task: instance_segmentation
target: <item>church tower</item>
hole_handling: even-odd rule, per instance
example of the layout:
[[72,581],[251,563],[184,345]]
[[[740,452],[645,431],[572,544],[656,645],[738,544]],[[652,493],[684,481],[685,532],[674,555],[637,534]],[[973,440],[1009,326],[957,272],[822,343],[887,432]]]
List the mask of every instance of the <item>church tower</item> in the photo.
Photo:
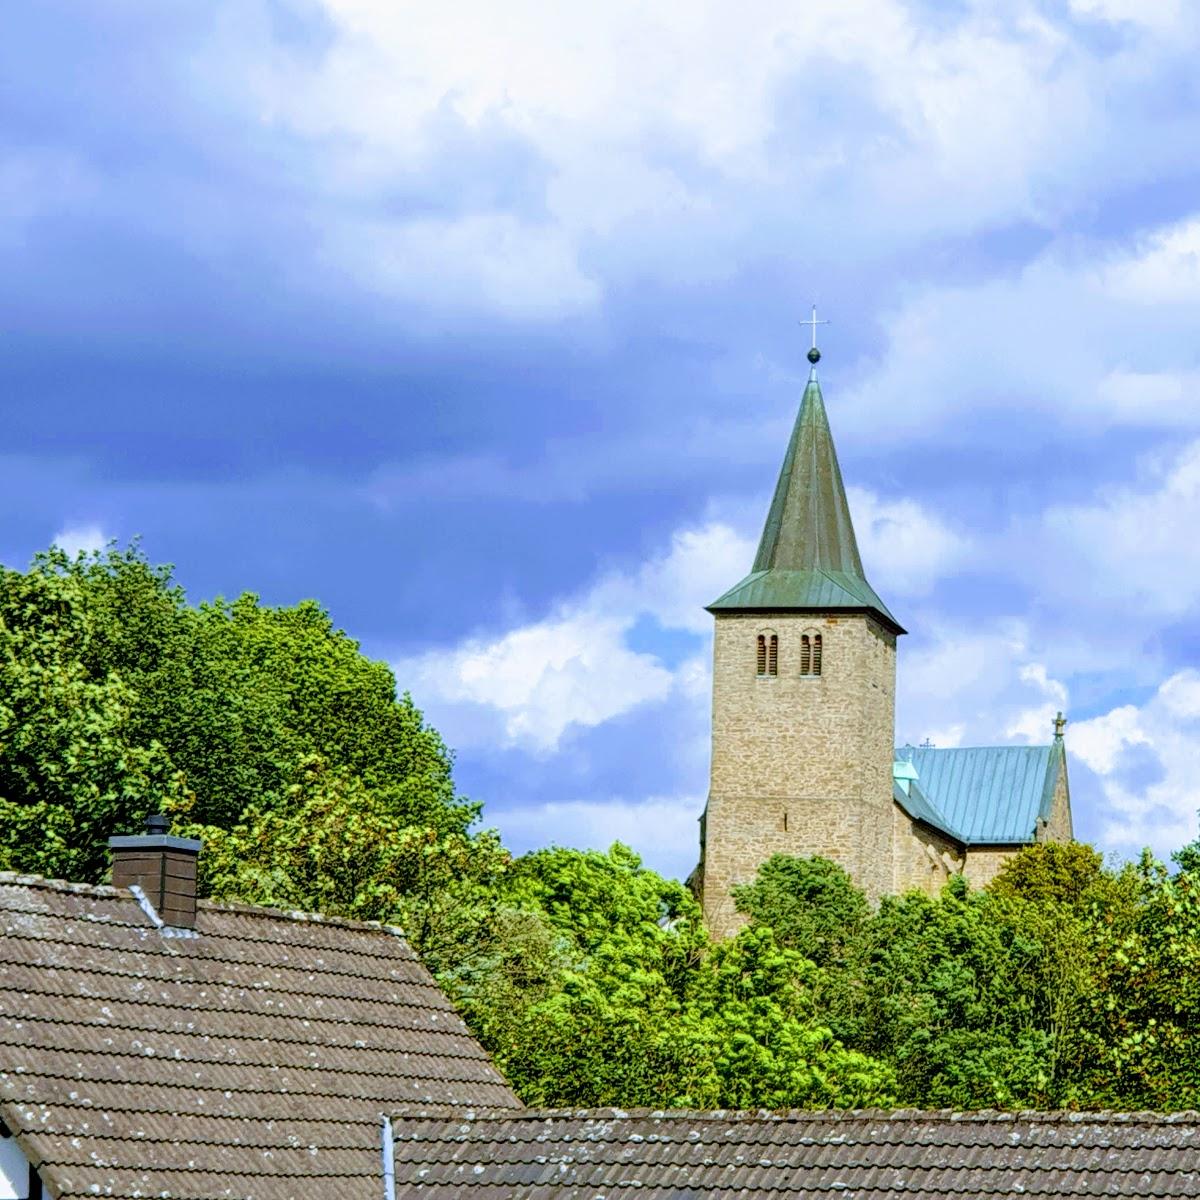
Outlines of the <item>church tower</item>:
[[751,573],[708,607],[715,619],[710,793],[701,828],[701,859],[697,874],[707,923],[715,938],[729,936],[740,926],[730,888],[752,881],[760,864],[773,854],[820,855],[840,863],[873,900],[893,889],[893,756],[896,638],[904,631],[865,578],[816,369],[820,356],[814,345],[808,356],[812,365]]

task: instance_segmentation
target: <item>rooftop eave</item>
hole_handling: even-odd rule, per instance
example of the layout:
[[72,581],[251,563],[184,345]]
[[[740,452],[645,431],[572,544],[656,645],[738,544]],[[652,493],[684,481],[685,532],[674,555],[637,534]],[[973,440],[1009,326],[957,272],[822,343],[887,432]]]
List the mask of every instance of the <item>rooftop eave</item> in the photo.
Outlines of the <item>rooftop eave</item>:
[[798,613],[819,614],[846,613],[871,615],[893,634],[906,633],[865,579],[849,577],[842,573],[819,570],[803,571],[754,571],[705,608],[707,612],[768,613]]

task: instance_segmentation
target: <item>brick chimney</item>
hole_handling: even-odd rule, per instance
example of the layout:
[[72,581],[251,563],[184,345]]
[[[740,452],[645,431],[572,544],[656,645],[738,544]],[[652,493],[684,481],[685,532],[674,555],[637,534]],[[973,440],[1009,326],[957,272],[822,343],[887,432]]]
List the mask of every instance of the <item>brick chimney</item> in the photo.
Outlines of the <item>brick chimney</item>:
[[169,818],[161,815],[152,815],[146,819],[144,835],[110,837],[109,844],[112,854],[112,886],[120,888],[139,886],[163,925],[175,928],[194,929],[196,922],[196,897],[197,859],[202,844],[200,840],[169,835]]

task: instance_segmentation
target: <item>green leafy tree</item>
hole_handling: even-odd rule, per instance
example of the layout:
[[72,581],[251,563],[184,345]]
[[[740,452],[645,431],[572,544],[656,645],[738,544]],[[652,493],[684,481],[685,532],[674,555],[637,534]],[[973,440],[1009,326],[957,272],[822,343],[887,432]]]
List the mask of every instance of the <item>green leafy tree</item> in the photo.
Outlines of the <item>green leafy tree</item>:
[[888,1105],[893,1102],[897,1088],[892,1071],[882,1062],[843,1046],[819,1017],[814,1004],[813,983],[820,970],[795,950],[779,944],[768,927],[744,929],[737,937],[714,948],[696,972],[684,1010],[669,1038],[685,1068],[671,1102],[695,1107],[772,1108],[847,1108]]
[[[515,863],[502,891],[506,907],[523,921],[520,938],[463,998],[467,1017],[527,1103],[554,1104],[656,1104],[669,1094],[681,1068],[663,1033],[679,1013],[692,971],[708,945],[697,902],[683,886],[643,867],[637,855],[617,843],[607,853],[553,849],[530,853]],[[524,971],[524,991],[517,996],[510,984],[516,970]],[[536,977],[526,970],[530,961],[541,967]]]
[[1050,1081],[1048,1033],[1037,1019],[1037,997],[1030,981],[1043,948],[1023,923],[1006,920],[1007,911],[985,892],[971,892],[963,877],[954,877],[937,898],[914,892],[899,898],[885,898],[869,929],[862,972],[864,1006],[861,1047],[895,1065],[904,1103],[961,1108],[1035,1106],[1045,1101]]
[[42,556],[28,573],[0,570],[0,868],[76,879],[100,878],[107,864],[106,836],[115,829],[137,826],[150,811],[183,792],[183,783],[165,751],[155,740],[140,742],[134,732],[136,696],[115,670],[97,674],[84,665],[97,634],[79,580],[60,572],[61,558]]
[[1074,842],[1061,843],[1038,843],[1024,848],[1005,862],[987,889],[994,895],[1045,905],[1064,906],[1076,909],[1086,908],[1106,884],[1103,858],[1090,845]]
[[[1146,851],[1138,865],[1125,869],[1117,879],[1132,891],[1132,904],[1124,894],[1119,903],[1097,908],[1097,944],[1092,1005],[1098,1051],[1088,1083],[1095,1106],[1168,1110],[1191,1109],[1200,1105],[1200,877],[1191,868],[1171,874]],[[1178,857],[1189,868],[1194,847],[1185,847]]]
[[400,823],[393,804],[352,773],[331,770],[322,759],[311,755],[298,763],[285,790],[285,804],[247,806],[238,822],[229,829],[195,822],[193,798],[178,799],[169,804],[177,832],[204,839],[199,887],[208,896],[398,925],[434,972],[461,972],[472,957],[485,951],[494,934],[497,884],[511,862],[494,833],[468,834]]
[[779,944],[796,950],[820,967],[845,961],[865,927],[871,911],[865,897],[841,866],[821,857],[802,858],[776,854],[761,865],[753,883],[732,889],[737,910],[749,916],[754,924],[770,926]]
[[355,780],[395,824],[465,837],[479,809],[454,793],[451,755],[407,695],[397,698],[395,679],[386,664],[371,662],[314,601],[283,608],[265,607],[252,595],[190,607],[167,567],[152,566],[137,546],[70,558],[57,548],[38,556],[29,572],[4,571],[0,608],[6,663],[0,682],[0,710],[7,732],[0,736],[0,796],[9,807],[0,834],[0,854],[9,866],[98,880],[105,873],[107,835],[134,831],[169,796],[192,795],[191,821],[224,830],[291,802],[301,765],[315,755],[340,779]]

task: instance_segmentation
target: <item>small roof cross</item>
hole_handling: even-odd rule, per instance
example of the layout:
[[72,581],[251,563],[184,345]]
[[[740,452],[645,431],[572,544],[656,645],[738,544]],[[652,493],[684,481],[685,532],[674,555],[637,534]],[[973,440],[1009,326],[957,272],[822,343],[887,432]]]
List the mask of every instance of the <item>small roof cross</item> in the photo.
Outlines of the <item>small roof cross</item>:
[[827,320],[818,320],[815,303],[812,307],[812,314],[810,319],[797,322],[803,326],[811,326],[812,336],[812,343],[808,355],[809,361],[815,365],[820,359],[820,353],[817,347],[817,325],[831,323]]
[[1067,720],[1061,711],[1059,711],[1054,721],[1055,737],[1059,739],[1063,737]]

